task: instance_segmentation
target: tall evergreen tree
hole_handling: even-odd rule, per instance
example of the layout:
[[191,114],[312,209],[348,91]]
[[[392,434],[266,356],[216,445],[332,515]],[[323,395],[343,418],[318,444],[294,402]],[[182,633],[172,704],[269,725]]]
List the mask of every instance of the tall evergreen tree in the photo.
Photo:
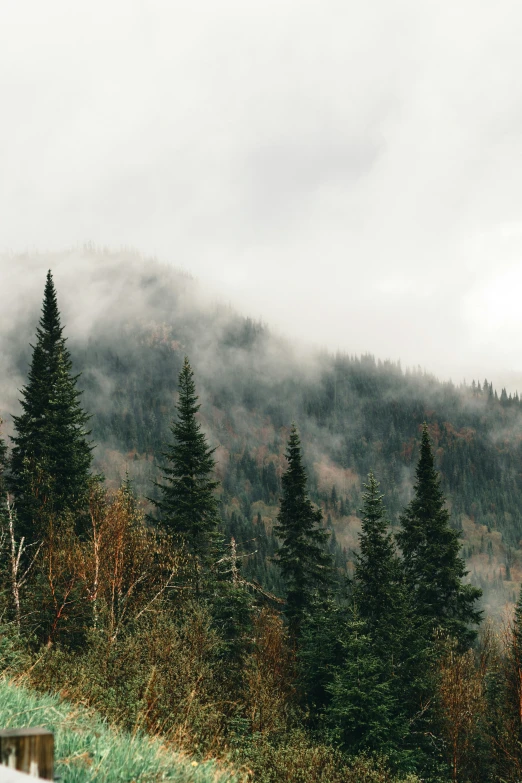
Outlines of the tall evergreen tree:
[[312,725],[318,725],[331,700],[331,686],[335,672],[342,663],[345,656],[342,628],[346,618],[346,611],[333,596],[320,601],[308,611],[300,626],[299,647],[297,652],[298,670],[298,684],[308,708]]
[[321,527],[322,511],[314,508],[307,493],[307,477],[302,461],[300,438],[295,423],[291,428],[287,451],[288,468],[282,479],[282,495],[280,508],[274,533],[283,542],[274,559],[279,566],[286,586],[286,611],[292,636],[297,637],[305,613],[311,609],[317,596],[325,593],[332,580],[332,562],[326,546],[329,533]]
[[373,630],[383,633],[390,633],[390,622],[396,627],[396,611],[399,607],[390,605],[403,602],[404,590],[401,580],[401,572],[392,536],[389,532],[383,502],[383,495],[379,493],[379,485],[371,471],[368,476],[368,483],[364,485],[363,506],[361,510],[362,530],[359,536],[360,551],[356,556],[354,587],[354,596],[360,615]]
[[353,589],[353,597],[368,640],[368,648],[380,660],[381,675],[387,681],[388,695],[394,699],[394,705],[388,716],[396,727],[401,726],[402,734],[395,737],[395,753],[422,764],[428,751],[422,738],[428,734],[431,715],[425,706],[429,701],[431,683],[430,668],[431,660],[430,647],[426,639],[426,620],[418,615],[389,529],[382,495],[374,475],[370,472],[363,496],[362,529],[360,536],[360,552],[357,556]]
[[334,738],[347,751],[354,754],[362,752],[379,753],[387,756],[394,764],[407,765],[411,753],[404,749],[405,739],[408,733],[408,722],[404,713],[399,707],[398,698],[384,663],[378,654],[364,622],[354,614],[346,620],[339,630],[340,641],[344,649],[343,664],[333,667],[332,680],[326,687],[332,697],[324,716]]
[[464,646],[470,644],[477,634],[470,626],[480,623],[482,613],[475,606],[482,593],[481,589],[462,583],[467,573],[463,559],[459,555],[461,545],[459,533],[451,529],[449,522],[449,513],[445,505],[445,499],[440,487],[440,478],[434,466],[434,460],[427,425],[423,425],[420,456],[416,471],[416,481],[413,498],[401,517],[402,530],[396,536],[403,555],[403,563],[409,587],[413,591],[418,612],[425,619],[430,630],[441,629],[455,638]]
[[400,563],[392,536],[388,529],[383,498],[373,472],[370,472],[363,496],[363,506],[361,510],[362,530],[359,536],[360,551],[356,556],[355,578],[353,584],[355,601],[360,617],[364,621],[381,654],[388,659],[392,667],[400,667],[403,655],[409,652],[404,650],[404,644],[410,646],[412,641],[410,637],[413,630],[412,608]]
[[195,589],[199,593],[203,573],[209,569],[216,557],[218,538],[218,503],[214,493],[219,483],[212,478],[215,466],[214,449],[210,448],[196,416],[200,408],[193,378],[193,372],[186,356],[179,378],[179,398],[177,404],[178,417],[170,427],[175,441],[162,453],[167,462],[163,469],[162,481],[155,483],[160,491],[160,499],[153,501],[158,510],[161,523],[179,545],[184,547],[191,561],[191,571]]
[[79,375],[72,375],[72,364],[63,333],[52,274],[49,270],[47,276],[41,317],[37,331],[27,385],[22,390],[22,414],[13,418],[16,431],[10,463],[10,489],[14,492],[21,535],[29,542],[45,531],[45,520],[68,511],[77,512],[84,507],[89,491],[92,448],[88,441],[87,423],[89,418],[80,406],[81,393],[76,387]]

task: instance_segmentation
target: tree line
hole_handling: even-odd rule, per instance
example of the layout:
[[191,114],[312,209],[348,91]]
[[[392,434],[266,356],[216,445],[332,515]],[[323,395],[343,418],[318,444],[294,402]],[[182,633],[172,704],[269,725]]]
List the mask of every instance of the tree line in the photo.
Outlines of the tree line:
[[280,545],[272,556],[285,590],[282,598],[245,574],[243,563],[257,543],[225,540],[220,518],[214,453],[198,419],[199,403],[193,373],[187,356],[180,371],[176,412],[157,478],[144,507],[126,478],[116,492],[106,490],[103,477],[93,471],[93,444],[62,326],[53,279],[49,271],[27,383],[22,389],[21,412],[14,420],[11,453],[0,440],[3,503],[1,572],[6,666],[29,670],[35,686],[66,690],[125,726],[161,733],[192,752],[224,754],[247,767],[254,780],[383,781],[418,775],[425,781],[516,780],[522,771],[522,656],[522,598],[502,644],[489,630],[479,638],[481,590],[467,583],[459,533],[452,528],[426,424],[422,429],[413,497],[401,514],[399,531],[392,535],[379,485],[371,470],[364,487],[359,544],[353,579],[333,557],[322,511],[311,502],[298,427],[290,426],[279,511],[273,531]]

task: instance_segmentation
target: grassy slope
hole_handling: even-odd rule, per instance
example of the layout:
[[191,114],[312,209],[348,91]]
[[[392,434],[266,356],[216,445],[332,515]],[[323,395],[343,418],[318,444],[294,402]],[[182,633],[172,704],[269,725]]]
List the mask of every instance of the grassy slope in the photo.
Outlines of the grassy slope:
[[224,783],[236,780],[233,774],[217,767],[214,762],[197,763],[164,747],[159,740],[140,735],[131,735],[116,731],[100,718],[80,707],[76,707],[51,695],[39,695],[23,687],[3,679],[0,682],[0,728],[43,726],[55,732],[55,772],[63,783],[86,783],[91,780],[100,783],[161,781],[166,780],[181,783]]

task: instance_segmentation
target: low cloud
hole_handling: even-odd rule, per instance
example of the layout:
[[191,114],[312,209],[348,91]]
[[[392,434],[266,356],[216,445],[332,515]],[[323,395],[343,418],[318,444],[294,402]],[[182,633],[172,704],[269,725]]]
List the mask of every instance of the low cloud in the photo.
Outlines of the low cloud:
[[[369,351],[456,379],[486,376],[522,388],[522,314],[510,292],[519,282],[522,255],[521,206],[522,53],[518,33],[522,9],[508,0],[480,7],[468,0],[420,4],[412,0],[375,0],[365,4],[268,0],[178,3],[94,0],[82,9],[63,0],[22,0],[5,10],[0,36],[0,79],[3,99],[0,132],[0,250],[47,251],[91,240],[99,247],[133,246],[209,283],[218,296],[296,339],[354,353]],[[0,321],[30,302],[39,283],[26,265],[24,303],[10,302]],[[125,286],[120,298],[93,301],[92,307],[126,306]],[[0,269],[5,287],[13,272],[5,260]],[[81,317],[72,311],[70,327],[81,331]]]

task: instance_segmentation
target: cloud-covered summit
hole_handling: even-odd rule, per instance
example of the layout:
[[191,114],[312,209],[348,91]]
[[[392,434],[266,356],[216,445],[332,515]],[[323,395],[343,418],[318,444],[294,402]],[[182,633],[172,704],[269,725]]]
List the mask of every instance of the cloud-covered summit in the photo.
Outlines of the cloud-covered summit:
[[4,8],[0,30],[0,80],[3,110],[0,131],[0,250],[47,250],[92,240],[97,246],[134,246],[210,282],[225,299],[293,335],[336,349],[370,351],[460,379],[522,370],[521,319],[518,306],[506,292],[516,289],[522,276],[521,190],[522,106],[520,30],[522,9],[510,0],[478,5],[467,0],[420,3],[410,0],[352,3],[286,0],[151,2],[93,1],[87,5],[55,0],[21,0]]

